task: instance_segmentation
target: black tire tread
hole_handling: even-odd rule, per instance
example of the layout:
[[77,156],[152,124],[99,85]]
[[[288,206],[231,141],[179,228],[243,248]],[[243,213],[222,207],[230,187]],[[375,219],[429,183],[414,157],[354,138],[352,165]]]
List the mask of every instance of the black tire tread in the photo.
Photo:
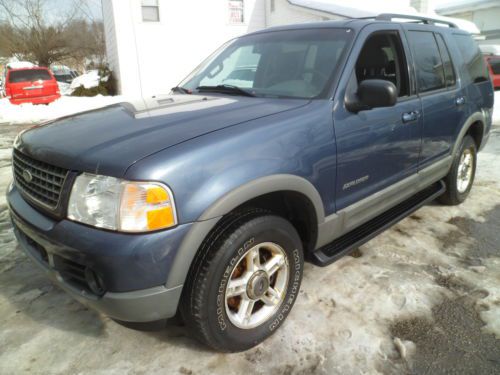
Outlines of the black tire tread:
[[[449,172],[443,180],[447,188],[445,193],[438,198],[438,200],[441,204],[446,205],[452,206],[461,204],[465,199],[469,193],[474,181],[474,176],[477,165],[477,150],[476,145],[474,139],[470,135],[466,135],[462,140],[458,151],[455,156]],[[469,145],[472,145],[474,149],[474,168],[471,185],[467,191],[463,194],[459,194],[456,187],[456,177],[457,169],[463,149]]]
[[180,308],[182,316],[188,328],[193,336],[210,347],[218,351],[227,351],[227,349],[220,347],[217,342],[211,341],[211,336],[207,331],[206,319],[203,315],[203,303],[202,299],[206,289],[210,285],[207,280],[209,273],[209,268],[217,254],[218,249],[227,241],[237,237],[240,232],[245,231],[242,227],[246,223],[258,217],[264,217],[272,213],[266,210],[256,208],[243,211],[231,213],[222,218],[214,230],[210,233],[202,244],[194,260],[188,275],[186,284],[184,288]]

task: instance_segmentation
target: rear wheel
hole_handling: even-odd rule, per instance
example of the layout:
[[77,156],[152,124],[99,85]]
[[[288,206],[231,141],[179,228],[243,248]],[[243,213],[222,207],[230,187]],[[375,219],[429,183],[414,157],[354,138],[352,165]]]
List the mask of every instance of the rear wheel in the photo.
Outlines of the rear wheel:
[[459,150],[455,156],[453,163],[448,174],[444,179],[447,189],[446,193],[442,195],[439,199],[441,203],[449,205],[457,205],[463,202],[469,194],[473,184],[475,175],[477,160],[477,150],[476,145],[472,137],[467,134],[462,141]]
[[274,333],[283,322],[292,308],[299,291],[302,276],[303,258],[301,241],[294,227],[285,219],[257,210],[226,217],[219,226],[206,240],[192,266],[183,294],[181,305],[181,313],[187,325],[199,340],[217,350],[234,352],[248,349],[258,344]]

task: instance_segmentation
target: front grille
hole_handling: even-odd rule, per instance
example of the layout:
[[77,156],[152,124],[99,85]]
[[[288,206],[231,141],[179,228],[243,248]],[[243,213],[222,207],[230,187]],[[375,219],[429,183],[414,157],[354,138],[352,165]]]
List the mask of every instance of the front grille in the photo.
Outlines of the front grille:
[[13,155],[13,165],[14,177],[16,185],[21,191],[26,196],[34,201],[52,210],[56,209],[59,203],[65,179],[68,174],[68,170],[45,163],[31,158],[15,149]]

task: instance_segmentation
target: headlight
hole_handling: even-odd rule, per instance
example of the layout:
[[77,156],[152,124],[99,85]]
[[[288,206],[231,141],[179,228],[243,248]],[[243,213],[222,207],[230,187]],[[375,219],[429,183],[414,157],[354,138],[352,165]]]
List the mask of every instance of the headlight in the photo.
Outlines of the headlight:
[[146,232],[171,227],[177,224],[176,214],[172,194],[165,185],[155,182],[131,182],[115,178],[84,173],[76,178],[70,196],[68,208],[68,218],[76,221],[97,227],[127,232]]

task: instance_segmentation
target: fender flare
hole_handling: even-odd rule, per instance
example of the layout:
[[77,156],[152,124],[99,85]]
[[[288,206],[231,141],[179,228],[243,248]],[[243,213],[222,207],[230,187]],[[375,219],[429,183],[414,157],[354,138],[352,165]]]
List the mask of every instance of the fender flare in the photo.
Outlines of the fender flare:
[[[468,117],[457,136],[454,143],[451,153],[452,156],[454,156],[460,146],[460,144],[465,135],[473,124],[477,122],[481,123],[483,130],[483,140],[484,138],[485,117],[482,112],[476,112]],[[481,142],[482,144],[482,139]]]
[[184,284],[192,262],[201,244],[208,234],[216,225],[223,216],[242,204],[252,199],[265,194],[281,191],[291,191],[303,194],[310,200],[315,210],[318,224],[323,223],[325,219],[324,207],[320,196],[317,190],[307,179],[293,175],[282,174],[262,177],[251,181],[229,192],[219,199],[203,212],[197,221],[193,223],[191,228],[186,235],[181,244],[176,255],[166,283],[167,288],[177,287]]

